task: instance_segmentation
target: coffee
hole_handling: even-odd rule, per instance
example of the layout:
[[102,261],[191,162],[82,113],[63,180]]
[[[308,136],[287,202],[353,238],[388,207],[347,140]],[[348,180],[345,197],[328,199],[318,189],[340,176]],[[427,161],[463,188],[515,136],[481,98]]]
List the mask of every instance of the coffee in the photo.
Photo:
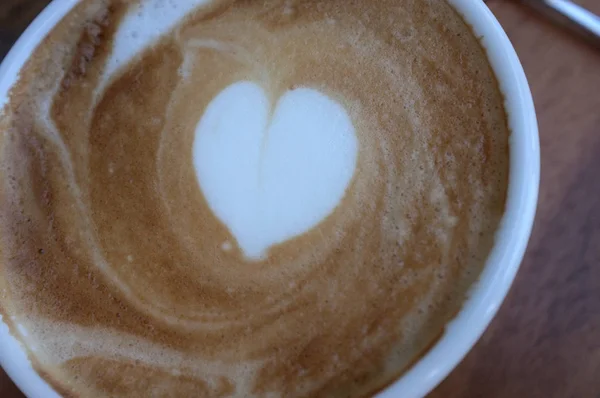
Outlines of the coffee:
[[502,95],[480,43],[459,15],[444,1],[267,0],[263,1],[81,1],[35,50],[12,91],[2,117],[0,223],[2,256],[0,284],[0,311],[41,375],[64,395],[103,396],[364,396],[378,390],[399,376],[432,345],[461,306],[469,289],[482,270],[503,212],[508,180],[508,130]]

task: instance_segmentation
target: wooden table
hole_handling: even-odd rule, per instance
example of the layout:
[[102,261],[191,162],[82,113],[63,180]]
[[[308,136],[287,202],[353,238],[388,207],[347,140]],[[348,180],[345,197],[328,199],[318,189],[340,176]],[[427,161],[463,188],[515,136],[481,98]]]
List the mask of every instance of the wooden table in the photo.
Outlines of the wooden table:
[[[542,154],[542,179],[538,214],[527,254],[512,290],[498,315],[480,341],[457,369],[431,394],[431,398],[455,397],[482,398],[600,398],[600,53],[517,3],[509,0],[489,0],[490,7],[503,25],[519,54],[530,82],[538,112]],[[0,0],[0,55],[5,52],[47,0]],[[23,397],[5,374],[0,372],[0,398]],[[579,0],[584,5],[600,15],[600,0]]]

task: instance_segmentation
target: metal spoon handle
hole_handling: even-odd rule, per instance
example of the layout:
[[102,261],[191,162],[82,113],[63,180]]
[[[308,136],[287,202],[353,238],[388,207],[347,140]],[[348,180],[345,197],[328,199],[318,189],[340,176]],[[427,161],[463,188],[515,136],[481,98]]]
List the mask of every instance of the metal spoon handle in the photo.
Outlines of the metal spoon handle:
[[523,2],[538,10],[557,22],[581,35],[597,47],[600,48],[600,17],[569,0],[523,0]]

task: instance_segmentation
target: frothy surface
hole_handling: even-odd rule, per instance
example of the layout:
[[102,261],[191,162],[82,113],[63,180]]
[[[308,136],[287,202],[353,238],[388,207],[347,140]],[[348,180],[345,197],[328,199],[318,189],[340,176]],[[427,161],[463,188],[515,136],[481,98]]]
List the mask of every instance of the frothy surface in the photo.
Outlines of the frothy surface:
[[342,198],[355,171],[357,152],[357,142],[352,122],[343,107],[313,89],[299,88],[286,92],[274,106],[270,104],[262,88],[251,82],[237,82],[227,87],[209,103],[197,127],[193,148],[193,159],[200,185],[209,206],[217,216],[228,228],[247,257],[254,259],[264,258],[267,249],[274,244],[281,243],[310,230],[334,210]]
[[[443,1],[268,0],[264,1],[83,1],[50,35],[27,64],[0,121],[1,178],[0,203],[1,254],[0,306],[13,331],[28,347],[38,370],[60,391],[78,395],[275,396],[358,396],[370,393],[398,376],[441,335],[445,323],[459,310],[468,289],[481,271],[504,207],[508,169],[508,131],[501,95],[482,48],[459,16]],[[135,21],[160,21],[138,30]],[[140,51],[127,51],[133,42]]]

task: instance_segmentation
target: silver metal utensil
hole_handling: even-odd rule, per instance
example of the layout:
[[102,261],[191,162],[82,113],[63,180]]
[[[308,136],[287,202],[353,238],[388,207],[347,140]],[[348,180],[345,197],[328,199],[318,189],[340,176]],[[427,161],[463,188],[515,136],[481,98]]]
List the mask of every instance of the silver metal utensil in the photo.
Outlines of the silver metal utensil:
[[600,49],[600,17],[569,0],[522,0],[522,2],[541,12],[556,22],[582,36],[593,45]]

